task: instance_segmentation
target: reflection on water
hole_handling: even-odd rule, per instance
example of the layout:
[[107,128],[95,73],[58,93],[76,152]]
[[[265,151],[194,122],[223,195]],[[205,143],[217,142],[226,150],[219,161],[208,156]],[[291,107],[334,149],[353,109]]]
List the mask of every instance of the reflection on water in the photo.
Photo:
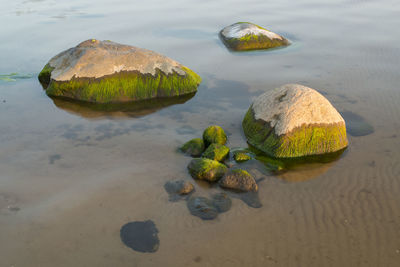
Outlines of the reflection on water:
[[125,117],[130,118],[141,117],[155,112],[161,109],[172,105],[185,103],[193,97],[196,93],[192,93],[183,96],[145,100],[135,102],[123,103],[105,103],[107,104],[92,103],[70,100],[63,98],[52,97],[54,104],[59,108],[76,115],[86,118],[96,119],[107,118],[121,118]]

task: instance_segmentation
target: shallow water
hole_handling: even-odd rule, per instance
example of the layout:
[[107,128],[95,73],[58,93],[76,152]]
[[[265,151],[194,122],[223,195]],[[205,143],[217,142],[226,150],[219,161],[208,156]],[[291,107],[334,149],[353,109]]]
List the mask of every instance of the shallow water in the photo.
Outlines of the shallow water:
[[[400,130],[399,21],[400,2],[395,0],[373,1],[362,0],[308,1],[168,1],[95,1],[22,0],[3,2],[0,14],[0,75],[20,74],[21,79],[0,79],[0,266],[386,266],[399,266],[400,262]],[[232,208],[211,221],[204,221],[190,214],[184,201],[170,202],[163,185],[169,180],[190,179],[186,169],[190,158],[175,151],[178,146],[189,139],[201,136],[202,130],[211,124],[219,124],[228,132],[229,147],[245,147],[246,143],[241,129],[241,121],[253,98],[264,91],[293,81],[312,87],[325,95],[339,111],[350,112],[365,119],[375,129],[371,134],[360,136],[349,136],[350,146],[340,159],[330,163],[299,167],[283,173],[270,173],[262,163],[248,164],[248,169],[260,181],[258,199],[263,206],[255,209],[239,198],[232,198]],[[195,97],[177,104],[155,108],[142,113],[134,111],[104,114],[47,98],[35,76],[52,56],[89,38],[106,39],[158,51],[190,67],[202,76],[203,81]],[[228,51],[218,39],[218,30],[237,21],[253,21],[289,38],[294,43],[290,47],[269,52],[233,53]],[[128,222],[153,220],[159,232],[160,245],[156,253],[137,253],[123,244],[120,238],[120,228]],[[195,196],[211,197],[219,188],[196,182]]]

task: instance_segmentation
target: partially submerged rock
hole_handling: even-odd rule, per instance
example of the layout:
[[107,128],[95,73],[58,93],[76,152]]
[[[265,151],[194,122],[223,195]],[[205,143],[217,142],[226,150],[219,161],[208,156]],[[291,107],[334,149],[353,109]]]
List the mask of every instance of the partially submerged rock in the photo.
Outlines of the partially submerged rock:
[[195,216],[199,217],[204,220],[210,220],[215,219],[218,215],[218,211],[216,207],[214,205],[212,201],[204,197],[193,197],[188,200],[187,205],[188,208],[191,214]]
[[123,243],[127,246],[136,251],[141,252],[155,252],[158,250],[160,241],[157,235],[159,231],[153,221],[149,220],[145,221],[137,221],[128,223],[122,226],[120,230],[120,237]]
[[225,188],[246,192],[250,191],[257,192],[258,190],[258,186],[255,180],[247,171],[240,169],[236,169],[234,170],[228,171],[219,182],[220,186]]
[[221,127],[216,125],[213,125],[206,128],[203,133],[203,138],[206,146],[207,148],[210,144],[215,143],[223,145],[226,143],[227,139],[227,137],[224,131]]
[[227,146],[215,143],[213,143],[205,150],[202,156],[203,158],[207,158],[213,160],[219,161],[220,162],[224,160],[229,154],[230,149]]
[[171,200],[175,200],[178,194],[179,195],[186,195],[190,193],[194,190],[194,188],[193,184],[188,181],[182,180],[178,180],[174,181],[168,181],[164,186],[165,189],[170,195]]
[[297,84],[288,84],[267,92],[257,97],[249,109],[242,123],[243,129],[249,143],[272,157],[285,158],[300,157],[312,155],[318,155],[340,151],[348,146],[345,122],[342,117],[326,98],[313,89]]
[[202,180],[206,180],[210,182],[212,182],[216,181],[222,177],[225,173],[227,171],[227,167],[223,164],[222,164],[217,161],[212,160],[204,158],[196,158],[198,159],[194,159],[189,163],[188,168],[189,172],[193,178]]
[[262,49],[266,49],[290,45],[289,41],[283,37],[275,33],[261,27],[255,24],[248,22],[239,22],[228,26],[221,30],[220,36],[226,46],[230,49],[237,51],[255,50]]
[[205,148],[205,147],[203,139],[199,138],[194,138],[183,145],[180,149],[183,152],[193,157],[200,157],[203,152]]
[[45,88],[48,96],[64,97],[84,101],[102,103],[134,101],[155,98],[183,95],[196,92],[201,79],[198,75],[188,68],[169,58],[152,51],[128,45],[124,45],[109,41],[101,41],[93,39],[82,42],[77,46],[58,54],[49,61],[40,73],[38,78]]

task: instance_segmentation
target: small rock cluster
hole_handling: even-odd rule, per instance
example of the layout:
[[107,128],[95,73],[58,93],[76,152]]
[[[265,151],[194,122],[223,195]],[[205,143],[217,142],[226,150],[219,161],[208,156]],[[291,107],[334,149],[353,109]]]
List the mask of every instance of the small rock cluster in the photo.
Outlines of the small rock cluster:
[[[258,192],[258,186],[253,176],[246,171],[241,169],[230,169],[225,163],[231,153],[236,162],[240,163],[251,159],[251,157],[245,150],[236,150],[231,152],[230,148],[226,146],[227,138],[225,131],[219,126],[213,125],[208,127],[204,130],[202,138],[195,138],[187,142],[180,147],[180,151],[190,156],[195,157],[190,162],[187,168],[192,178],[206,181],[210,183],[218,183],[220,187],[230,190],[233,193],[243,193],[247,192],[251,194]],[[194,187],[189,181],[180,180],[167,182],[164,187],[166,191],[170,194],[170,200],[175,201],[183,198],[187,198],[187,206],[191,214],[205,220],[215,219],[219,213],[225,212],[229,210],[232,204],[231,200],[227,194],[223,192],[212,195],[211,199],[204,197],[191,197],[190,194],[194,191]],[[255,207],[260,207],[261,204],[249,205]],[[248,203],[247,199],[243,199],[244,202]]]

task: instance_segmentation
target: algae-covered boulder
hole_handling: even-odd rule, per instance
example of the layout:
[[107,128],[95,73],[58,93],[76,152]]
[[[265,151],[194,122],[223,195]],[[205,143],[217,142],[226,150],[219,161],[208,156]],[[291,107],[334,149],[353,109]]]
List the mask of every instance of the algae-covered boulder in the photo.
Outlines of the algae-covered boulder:
[[288,84],[264,93],[256,98],[246,114],[242,124],[244,132],[249,143],[272,157],[283,158],[287,158],[300,157],[312,155],[320,155],[339,151],[347,147],[348,143],[345,122],[342,117],[326,98],[313,89],[297,84]]
[[200,157],[203,152],[205,148],[205,147],[203,139],[199,138],[194,138],[183,145],[180,149],[183,152],[193,157]]
[[52,96],[69,98],[84,101],[101,103],[134,101],[148,99],[183,95],[195,92],[201,80],[199,76],[190,69],[167,57],[152,51],[132,46],[119,44],[111,41],[101,41],[93,39],[84,42],[57,55],[50,60],[39,74],[39,80],[45,88],[48,95]]
[[222,164],[217,161],[212,160],[204,158],[197,158],[199,159],[194,159],[189,163],[188,168],[189,172],[193,178],[202,180],[206,180],[212,182],[216,181],[222,177],[225,173],[227,171],[227,167],[223,164]]
[[228,171],[219,182],[220,186],[225,188],[237,190],[246,192],[251,191],[255,192],[258,191],[258,185],[257,185],[255,180],[247,171],[240,169],[236,169],[234,170]]
[[213,143],[215,143],[223,145],[226,143],[227,139],[227,137],[224,131],[221,127],[216,125],[213,125],[206,128],[203,133],[203,138],[206,146],[208,146]]
[[220,161],[220,162],[224,160],[228,155],[230,150],[227,146],[216,143],[213,143],[205,150],[202,156],[203,158],[207,158],[213,160]]
[[248,22],[239,22],[226,27],[220,31],[220,36],[224,43],[229,49],[237,51],[255,50],[262,49],[266,49],[284,46],[286,46],[290,44],[288,40],[281,36],[275,33],[261,27],[255,24]]

